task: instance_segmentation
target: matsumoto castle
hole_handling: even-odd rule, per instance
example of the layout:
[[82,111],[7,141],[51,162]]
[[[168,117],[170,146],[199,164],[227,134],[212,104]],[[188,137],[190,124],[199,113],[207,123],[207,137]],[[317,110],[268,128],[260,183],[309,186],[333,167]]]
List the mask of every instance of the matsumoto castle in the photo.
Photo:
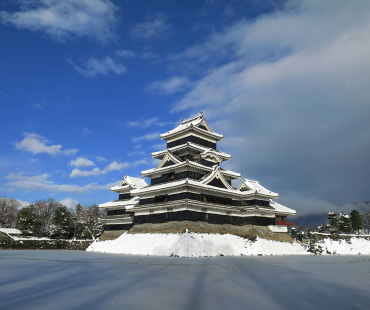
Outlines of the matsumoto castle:
[[105,223],[104,234],[112,233],[116,236],[138,225],[146,223],[164,223],[176,221],[184,221],[199,222],[222,225],[226,224],[239,226],[248,225],[263,226],[267,227],[274,233],[287,232],[287,226],[293,225],[286,220],[288,215],[295,215],[295,211],[275,202],[278,197],[277,193],[270,191],[254,180],[243,179],[238,189],[232,186],[232,180],[240,178],[242,174],[221,168],[220,163],[231,159],[230,155],[218,150],[217,142],[223,139],[223,135],[213,132],[202,114],[187,120],[183,120],[178,127],[159,136],[167,142],[167,149],[152,153],[152,157],[160,160],[158,167],[140,172],[143,177],[150,178],[150,185],[142,178],[135,178],[126,175],[118,186],[112,187],[111,191],[119,193],[118,200],[102,204],[98,207],[107,211],[107,216],[101,219]]

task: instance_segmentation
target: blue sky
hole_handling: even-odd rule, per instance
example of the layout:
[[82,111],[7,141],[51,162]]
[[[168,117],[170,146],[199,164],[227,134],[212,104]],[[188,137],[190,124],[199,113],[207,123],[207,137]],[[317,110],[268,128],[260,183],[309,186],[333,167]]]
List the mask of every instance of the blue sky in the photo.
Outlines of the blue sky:
[[213,130],[226,136],[218,147],[233,156],[223,167],[242,173],[243,177],[257,180],[271,190],[280,194],[279,201],[303,214],[331,210],[338,205],[370,200],[370,121],[370,59],[370,3],[366,1],[205,1],[178,1],[39,0],[35,1],[2,1],[0,5],[0,124],[1,128],[0,177],[0,196],[31,202],[51,196],[67,205],[102,203],[116,199],[116,195],[108,190],[127,174],[140,177],[140,171],[152,168],[156,163],[149,154],[166,146],[158,135],[175,127],[181,120],[202,111]]

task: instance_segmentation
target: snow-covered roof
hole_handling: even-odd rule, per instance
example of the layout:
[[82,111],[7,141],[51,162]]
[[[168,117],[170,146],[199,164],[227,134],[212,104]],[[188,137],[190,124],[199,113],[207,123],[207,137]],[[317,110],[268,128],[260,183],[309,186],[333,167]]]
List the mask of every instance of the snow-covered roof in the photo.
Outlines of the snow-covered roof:
[[140,197],[136,196],[128,200],[119,200],[108,202],[103,204],[99,204],[100,209],[101,208],[118,207],[124,207],[127,209],[129,209],[138,204],[140,199],[138,198]]
[[124,178],[119,185],[112,187],[111,186],[111,191],[121,191],[125,189],[136,188],[140,188],[144,187],[148,185],[145,181],[144,179],[140,178],[131,177],[126,174]]
[[128,176],[126,178],[127,185],[128,183],[131,187],[140,188],[141,188],[148,185],[145,181],[145,180],[141,178],[137,178]]
[[245,188],[249,189],[245,192],[249,192],[250,191],[265,195],[274,197],[278,197],[278,194],[270,191],[268,190],[264,187],[257,181],[253,180],[243,179],[242,183],[241,184],[238,189],[239,191]]
[[274,208],[275,210],[280,212],[285,213],[292,215],[295,215],[296,213],[296,211],[292,209],[286,207],[272,200],[270,200],[270,206]]
[[23,233],[18,229],[12,228],[0,228],[0,232],[1,232],[12,235],[14,234],[15,235],[19,235]]
[[[230,177],[235,178],[240,178],[241,176],[241,174],[236,172],[231,171],[223,168],[220,168],[221,173]],[[216,167],[218,167],[217,165]]]
[[[201,189],[207,189],[215,192],[221,192],[225,194],[230,194],[239,198],[260,196],[266,196],[261,193],[257,193],[254,191],[244,191],[242,192],[236,189],[232,188],[232,189],[216,187],[208,184],[204,184],[199,181],[186,178],[181,180],[168,182],[149,186],[141,189],[136,189],[131,191],[132,194],[138,195],[153,192],[153,193],[157,192],[161,192],[165,190],[171,190],[176,188],[180,188],[184,186],[190,186]],[[272,195],[266,195],[269,197]]]
[[186,160],[187,161],[180,162],[180,163],[169,166],[158,168],[154,168],[140,172],[144,176],[149,176],[153,174],[154,173],[164,172],[168,170],[172,170],[176,168],[177,169],[186,166],[197,168],[208,171],[210,171],[213,169],[210,167],[208,167],[198,163],[192,161]]
[[188,143],[184,144],[170,148],[156,152],[154,152],[151,154],[153,158],[159,158],[163,156],[164,156],[167,151],[172,152],[174,152],[181,149],[190,147],[196,150],[204,153],[207,152],[211,151],[216,154],[220,157],[225,160],[226,159],[227,160],[231,159],[231,155],[225,153],[220,151],[211,149],[212,148],[207,148],[191,142],[186,142]]
[[[160,135],[160,138],[165,140],[170,137],[178,134],[184,131],[191,129],[197,130],[199,132],[212,137],[220,141],[223,137],[223,135],[215,133],[210,129],[204,118],[203,114],[201,114],[194,117],[192,118],[187,120],[183,120],[180,124],[180,125],[166,133]],[[204,129],[199,127],[199,126],[203,125],[207,130]]]

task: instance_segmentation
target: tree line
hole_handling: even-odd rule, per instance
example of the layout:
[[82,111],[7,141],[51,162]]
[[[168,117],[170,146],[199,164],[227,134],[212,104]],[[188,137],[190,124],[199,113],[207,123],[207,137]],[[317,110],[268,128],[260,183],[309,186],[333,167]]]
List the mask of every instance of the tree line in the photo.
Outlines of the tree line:
[[95,205],[92,205],[84,207],[78,204],[73,211],[52,198],[43,199],[30,204],[22,208],[20,204],[17,200],[10,198],[0,198],[0,227],[9,228],[18,228],[25,234],[31,234],[37,237],[42,237],[66,239],[95,239],[103,232],[103,224],[97,220],[102,217],[106,214]]
[[338,213],[332,211],[327,213],[327,223],[318,226],[313,228],[310,228],[302,226],[298,226],[291,229],[291,233],[292,237],[298,240],[302,241],[303,238],[309,237],[310,233],[314,232],[334,234],[344,233],[359,234],[361,230],[365,230],[369,235],[370,229],[370,210],[362,214],[357,210],[355,209],[348,214],[342,211]]

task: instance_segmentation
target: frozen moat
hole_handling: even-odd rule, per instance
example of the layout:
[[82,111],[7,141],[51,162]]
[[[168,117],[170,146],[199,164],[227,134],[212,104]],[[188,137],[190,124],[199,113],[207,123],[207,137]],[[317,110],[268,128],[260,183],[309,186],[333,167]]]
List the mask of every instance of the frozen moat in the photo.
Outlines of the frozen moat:
[[270,256],[185,258],[142,256],[129,256],[75,251],[9,250],[0,250],[0,309],[197,309],[368,309],[370,302],[370,256]]

